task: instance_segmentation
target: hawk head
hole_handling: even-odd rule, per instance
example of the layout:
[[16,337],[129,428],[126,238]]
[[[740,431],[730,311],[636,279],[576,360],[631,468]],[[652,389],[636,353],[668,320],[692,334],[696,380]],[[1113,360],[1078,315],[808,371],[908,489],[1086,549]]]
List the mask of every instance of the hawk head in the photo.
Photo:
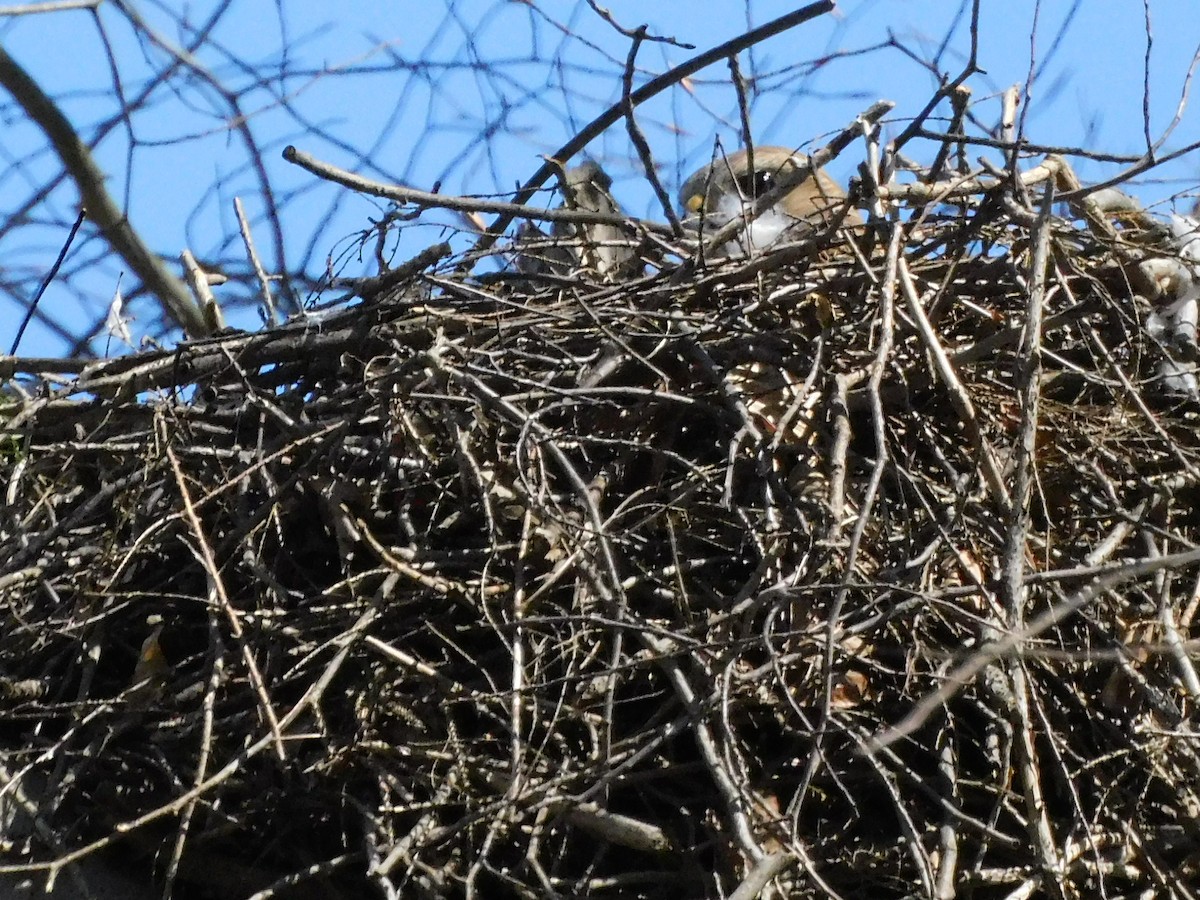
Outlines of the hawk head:
[[[641,267],[626,230],[614,224],[592,223],[580,225],[555,221],[552,228],[553,240],[549,239],[536,225],[524,225],[520,231],[517,242],[528,245],[517,261],[517,269],[528,274],[552,274],[566,276],[588,271],[608,281],[626,278],[636,274]],[[614,216],[623,216],[622,209],[611,193],[612,179],[596,161],[587,160],[579,166],[559,171],[560,187],[563,199],[561,208]]]
[[[734,218],[747,215],[755,199],[771,191],[782,177],[805,165],[804,159],[785,147],[765,146],[754,148],[752,169],[750,154],[745,149],[720,158],[691,175],[684,183],[680,192],[680,201],[686,212],[703,222],[706,230],[715,230]],[[747,251],[767,247],[786,233],[798,237],[809,231],[829,225],[841,215],[847,201],[845,192],[824,170],[818,169],[786,195],[773,208],[766,210],[750,224],[742,235],[718,251],[724,256],[745,256]],[[844,219],[849,224],[861,224],[861,217],[851,209]]]

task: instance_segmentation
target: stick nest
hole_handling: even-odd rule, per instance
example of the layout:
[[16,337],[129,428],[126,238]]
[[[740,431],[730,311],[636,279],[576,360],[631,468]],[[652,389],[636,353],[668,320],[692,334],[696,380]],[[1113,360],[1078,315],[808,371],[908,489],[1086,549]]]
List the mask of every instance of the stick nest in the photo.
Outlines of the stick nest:
[[6,496],[0,520],[0,645],[8,863],[53,869],[101,848],[150,856],[180,896],[243,896],[272,885],[277,896],[356,896],[368,881],[394,896],[632,897],[803,896],[1130,896],[1197,879],[1200,762],[1191,730],[1200,686],[1188,652],[1198,596],[1197,403],[1166,383],[1188,360],[1146,321],[1168,290],[1141,263],[1178,256],[1164,236],[1065,211],[1047,220],[999,200],[1000,188],[949,207],[929,204],[858,239],[770,250],[754,260],[658,265],[648,276],[607,284],[589,275],[477,278],[455,274],[458,261],[361,285],[359,303],[327,317],[98,364],[74,380],[6,401],[0,469]]

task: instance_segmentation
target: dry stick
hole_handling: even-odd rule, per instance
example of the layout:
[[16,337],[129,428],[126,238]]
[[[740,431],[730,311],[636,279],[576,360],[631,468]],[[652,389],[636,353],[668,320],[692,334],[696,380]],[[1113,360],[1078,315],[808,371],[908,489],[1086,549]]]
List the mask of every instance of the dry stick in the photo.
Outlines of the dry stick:
[[[616,31],[625,37],[630,38],[634,37],[634,31],[621,25],[607,8],[600,6],[593,0],[585,0],[587,4],[599,17],[605,21]],[[644,35],[643,39],[679,47],[686,50],[694,50],[696,46],[680,41],[676,38],[654,35]]]
[[278,324],[278,314],[275,306],[269,278],[258,254],[249,223],[240,197],[234,197],[234,206],[243,242],[261,289],[263,303],[266,311],[265,320],[270,327]]
[[1184,157],[1200,149],[1200,141],[1196,141],[1171,152],[1155,158],[1154,153],[1148,153],[1126,169],[1103,181],[1080,188],[1078,192],[1065,193],[1059,196],[1060,201],[1072,202],[1082,197],[1106,188],[1126,184],[1138,175],[1179,158]]
[[923,308],[911,275],[903,258],[899,262],[900,282],[909,312],[916,323],[922,341],[933,360],[938,375],[950,394],[951,400],[967,433],[986,487],[1003,513],[1007,513],[1012,503],[1003,481],[995,454],[981,428],[972,403],[966,390],[960,381],[949,358]]
[[[385,271],[381,275],[355,279],[337,279],[334,284],[351,286],[363,299],[373,299],[383,292],[391,290],[410,280],[452,254],[452,249],[448,241],[442,241],[425,248],[407,261]],[[454,285],[461,289],[463,285]]]
[[[952,118],[947,130],[951,133],[956,133],[962,131],[964,119],[969,111],[970,100],[972,92],[970,88],[964,84],[956,86],[950,95],[952,110]],[[951,140],[941,140],[939,144],[934,160],[927,169],[927,178],[932,181],[940,180],[941,174],[955,142]],[[960,163],[964,162],[964,146],[960,141],[958,145],[958,154]]]
[[418,658],[372,635],[368,635],[363,638],[364,646],[373,649],[392,661],[404,666],[421,675],[435,681],[457,698],[468,698],[473,702],[480,704],[486,703],[491,699],[488,695],[464,685],[443,673],[438,669]]
[[1115,245],[1125,244],[1120,233],[1094,195],[1083,193],[1081,184],[1075,172],[1064,160],[1063,165],[1056,177],[1056,187],[1062,193],[1074,195],[1075,199],[1068,204],[1074,213],[1084,219],[1092,233]]
[[[757,172],[754,143],[750,118],[749,103],[745,80],[741,72],[739,61],[737,55],[731,55],[728,60],[728,67],[738,103],[741,139],[746,155],[747,171],[752,174]],[[709,180],[711,180],[715,167],[709,167]],[[714,149],[714,155],[722,150],[718,144]],[[704,192],[707,197],[710,185],[706,183]]]
[[186,280],[209,327],[210,333],[222,330],[225,326],[223,314],[211,290],[207,275],[189,249],[184,249],[181,253],[181,261],[185,272]]
[[673,849],[669,835],[659,827],[624,814],[612,812],[595,803],[580,803],[574,798],[564,798],[560,800],[549,800],[546,807],[551,813],[561,814],[574,825],[607,842],[644,852],[665,853]]
[[[1034,235],[1025,328],[1018,352],[1018,395],[1020,422],[1017,440],[1013,455],[1013,484],[1004,551],[1002,593],[1007,609],[1007,628],[1012,632],[1023,630],[1028,592],[1024,577],[1030,520],[1029,504],[1032,493],[1040,395],[1041,346],[1049,251],[1049,227],[1054,197],[1053,184],[1046,188]],[[1062,881],[1063,867],[1047,812],[1030,709],[1030,692],[1024,660],[1018,656],[1007,665],[1011,690],[1011,707],[1008,713],[1013,719],[1018,776],[1025,805],[1026,822],[1031,842],[1038,851],[1044,878],[1064,900],[1067,895]]]
[[747,875],[735,891],[729,896],[729,900],[756,900],[772,879],[779,875],[795,862],[795,858],[791,853],[779,852],[773,852],[760,859]]
[[[1089,148],[1073,145],[1045,144],[1022,140],[1017,149],[1028,155],[1058,156],[1067,157],[1083,157],[1092,162],[1109,162],[1123,164],[1132,164],[1138,162],[1142,157],[1134,155],[1106,153],[1095,151]],[[1006,154],[1014,148],[1010,143],[999,138],[964,133],[963,131],[936,131],[922,128],[916,135],[929,141],[958,143],[963,149],[959,151],[964,154],[967,147],[980,147],[1001,150]],[[1060,201],[1066,198],[1059,196]]]
[[1159,622],[1164,631],[1166,648],[1178,670],[1178,676],[1193,703],[1200,699],[1200,677],[1187,651],[1187,643],[1182,637],[1164,591],[1159,607]]
[[168,445],[166,452],[179,489],[186,519],[197,541],[202,562],[208,574],[211,583],[210,590],[215,596],[229,621],[231,633],[238,642],[252,683],[264,715],[274,739],[276,754],[280,761],[286,760],[282,731],[267,691],[265,682],[247,642],[238,614],[227,593],[216,561],[191,498],[184,474],[173,449]]
[[1024,576],[1029,523],[1029,503],[1032,491],[1040,395],[1041,351],[1049,248],[1049,226],[1054,194],[1051,184],[1045,194],[1035,234],[1031,236],[1034,244],[1024,327],[1017,357],[1019,367],[1017,388],[1020,419],[1018,435],[1012,458],[1014,474],[1004,557],[1004,589],[1010,629],[1020,629],[1024,623],[1025,582]]
[[[847,373],[838,373],[834,379],[835,388],[831,410],[833,441],[830,450],[828,468],[829,475],[828,502],[830,514],[830,525],[825,538],[832,543],[840,540],[842,531],[846,497],[845,482],[847,471],[847,459],[851,438],[851,428],[848,405],[850,377]],[[900,229],[897,224],[893,233],[898,233]]]
[[263,889],[249,896],[246,900],[269,900],[283,896],[294,896],[296,895],[282,889],[294,887],[302,882],[323,875],[331,875],[344,866],[363,857],[361,850],[342,854],[285,875]]
[[[648,852],[669,852],[672,847],[669,836],[658,827],[622,814],[613,813],[587,799],[603,790],[652,753],[664,742],[684,731],[688,723],[686,716],[669,723],[646,744],[623,759],[606,761],[607,767],[595,784],[582,793],[572,796],[550,795],[578,777],[576,773],[566,772],[553,776],[523,793],[528,808],[537,808],[571,819],[574,824],[615,843]],[[494,774],[484,776],[487,783],[498,792],[503,788],[505,796],[471,812],[458,822],[440,826],[416,837],[425,837],[428,844],[436,844],[448,835],[461,831],[463,822],[472,819],[478,821],[494,814],[497,819],[506,810],[511,811],[513,804],[507,796],[508,776]],[[401,861],[409,861],[404,853],[389,852],[388,861],[377,864],[374,871],[383,873],[389,860],[388,871]],[[419,825],[408,833],[413,835]],[[439,801],[435,800],[431,805],[435,807]]]
[[632,99],[636,55],[642,41],[646,40],[646,27],[642,26],[633,33],[633,40],[627,57],[622,90],[622,107],[630,139],[637,151],[645,174],[668,220],[673,235],[677,240],[684,236],[683,228],[670,198],[658,177],[649,145],[635,119],[635,105]]
[[0,46],[0,82],[13,96],[25,112],[45,133],[64,167],[75,182],[88,217],[97,224],[106,239],[150,292],[156,296],[168,314],[192,337],[208,335],[211,331],[182,281],[167,268],[162,259],[145,245],[105,187],[105,176],[61,110],[36,82],[4,49]]
[[[525,621],[525,608],[522,589],[506,591],[511,597],[510,607],[514,634],[510,645],[484,604],[485,616],[494,629],[498,639],[508,647],[512,660],[510,667],[511,693],[508,706],[510,739],[509,782],[504,790],[503,802],[506,810],[519,810],[531,772],[521,764],[533,753],[524,735],[527,685],[536,685],[536,677],[525,672],[529,634]],[[493,817],[465,879],[465,893],[468,898],[475,896],[475,883],[485,867],[493,845],[501,839],[504,827],[510,823],[511,813]],[[496,534],[481,468],[471,453],[466,435],[459,431],[459,448],[476,477],[492,535]],[[523,561],[528,552],[535,516],[528,506],[524,513],[518,558]],[[531,733],[537,720],[537,693],[530,690],[528,708]],[[531,841],[527,856],[536,866],[536,835]]]
[[[133,399],[140,392],[165,387],[175,388],[214,376],[227,369],[229,356],[237,355],[246,367],[311,359],[319,350],[338,352],[350,344],[361,341],[368,321],[351,314],[325,320],[317,327],[301,320],[271,331],[253,333],[229,333],[169,351],[158,351],[100,361],[92,360],[69,389],[54,400],[70,404],[65,398],[79,392]],[[15,429],[52,402],[47,398],[2,424],[7,429]],[[48,371],[70,371],[64,366],[50,365]],[[181,364],[187,364],[186,373],[181,373]],[[351,323],[344,327],[339,326],[342,321]]]
[[[835,379],[836,393],[832,411],[834,440],[830,450],[829,485],[830,526],[826,538],[831,541],[840,540],[845,504],[845,480],[847,472],[847,457],[851,435],[849,412],[849,396],[851,389],[865,377],[870,378],[873,386],[869,398],[873,411],[878,399],[876,369],[872,368],[869,374],[864,376],[861,370],[837,375]],[[880,218],[885,215],[885,207],[880,198],[880,161],[879,128],[866,128],[867,160],[860,168],[867,194],[871,199],[870,216]],[[895,262],[900,251],[898,244],[901,224],[894,222],[881,290],[888,295],[887,304],[890,308],[894,302]],[[868,260],[862,258],[860,249],[851,241],[851,246],[859,257],[864,272],[872,284],[880,285],[881,281]]]
[[[890,176],[885,176],[884,165],[885,154],[881,145],[881,135],[879,127],[865,127],[863,134],[865,146],[864,161],[858,166],[864,198],[863,208],[867,211],[867,221],[886,217],[887,207],[882,199],[880,188],[885,181],[890,180]],[[874,284],[878,282],[878,277],[871,268],[857,242],[850,242],[850,246],[860,260],[863,270]]]
[[810,420],[803,427],[803,434],[807,437],[811,430],[811,419],[812,402],[816,399],[813,395],[813,389],[820,374],[825,370],[826,341],[824,334],[819,334],[814,341],[809,370],[800,388],[794,392],[794,397],[776,425],[775,434],[770,443],[769,448],[772,454],[778,453],[787,435],[791,435],[794,422],[808,406],[808,410],[805,414]]
[[615,214],[563,208],[551,209],[512,202],[490,200],[429,192],[405,186],[375,181],[318,159],[290,145],[283,152],[284,159],[301,167],[319,177],[359,192],[403,203],[412,203],[431,208],[442,208],[462,213],[479,212],[492,212],[509,216],[509,220],[518,217],[542,221],[581,224],[604,224],[620,226],[634,226],[668,235],[672,233],[668,226]]
[[[958,882],[958,868],[960,843],[958,831],[951,816],[946,815],[938,829],[939,847],[935,864],[937,868],[932,896],[934,900],[953,900],[957,895],[955,887]],[[945,806],[955,805],[954,800],[957,789],[957,761],[953,734],[941,730],[935,740],[942,745],[938,748],[938,772],[947,788],[947,795],[940,798]]]
[[747,171],[753,173],[757,171],[754,157],[755,151],[753,139],[746,80],[742,73],[737,54],[730,56],[727,62],[730,72],[731,79],[738,102],[740,132],[742,145],[745,149],[747,162]]
[[[947,180],[930,184],[914,183],[884,186],[879,189],[883,200],[906,200],[921,203],[964,198],[989,192],[1010,183],[1010,179],[1000,178],[985,179],[978,174],[954,177]],[[1028,187],[1051,178],[1057,179],[1066,165],[1061,157],[1050,155],[1040,163],[1021,173],[1018,180],[1021,185]]]
[[[1200,681],[1187,653],[1185,643],[1176,626],[1171,608],[1171,581],[1165,577],[1157,587],[1157,609],[1158,623],[1164,634],[1163,640],[1159,643],[1151,645],[1150,652],[1162,653],[1171,657],[1179,670],[1178,678],[1182,683],[1184,689],[1194,699],[1200,695]],[[1158,555],[1158,547],[1152,534],[1147,530],[1144,534],[1144,541],[1150,555]]]
[[[411,870],[418,864],[416,858],[411,851],[415,848],[419,852],[418,842],[429,839],[434,833],[440,817],[437,811],[451,804],[456,793],[462,789],[454,777],[447,775],[428,802],[430,810],[421,815],[408,831],[394,843],[386,858],[373,865],[368,874],[379,879],[388,879],[392,871],[402,862]],[[503,820],[502,814],[493,817],[493,823]]]
[[9,351],[10,355],[15,355],[25,331],[36,312],[39,302],[60,269],[86,217],[86,209],[81,208],[53,264],[43,278],[38,289],[29,302],[26,312],[17,329]]
[[1016,178],[1018,160],[1020,148],[1017,142],[1016,121],[1020,96],[1018,86],[1011,86],[1002,93],[1001,124],[1001,138],[1007,146],[1006,154],[1006,169],[1012,178]]
[[94,9],[99,7],[104,0],[48,0],[48,2],[24,4],[17,6],[0,7],[0,16],[5,17],[30,14],[38,14],[77,9]]
[[655,663],[663,669],[677,696],[691,715],[691,729],[710,776],[723,801],[732,825],[737,845],[748,860],[759,861],[766,855],[756,839],[745,810],[746,804],[725,761],[711,727],[706,721],[709,717],[704,707],[709,703],[700,696],[687,677],[674,653],[674,642],[660,638],[647,631],[642,631],[639,636],[643,643],[655,653]]
[[[665,741],[684,730],[687,723],[686,717],[680,717],[667,725],[645,745],[624,758],[605,761],[608,766],[600,780],[585,792],[564,801],[560,796],[541,796],[557,790],[576,778],[578,774],[571,772],[556,774],[525,793],[523,798],[528,808],[549,807],[556,810],[565,805],[582,805],[582,816],[589,826],[603,828],[630,846],[645,850],[663,851],[669,847],[669,838],[653,826],[628,817],[603,811],[601,816],[594,816],[590,811],[601,807],[586,803],[587,798],[617,779],[656,750]],[[390,869],[400,862],[413,863],[407,852],[413,841],[420,839],[427,846],[434,846],[475,823],[512,814],[513,804],[506,796],[475,808],[456,821],[430,828],[419,834],[420,822],[407,833],[411,838],[400,853],[389,853]],[[508,779],[502,775],[477,772],[497,793],[507,786]],[[385,861],[375,864],[371,874],[384,873]],[[421,820],[433,824],[435,820],[427,817]],[[436,807],[440,801],[435,798],[431,804]]]
[[[207,775],[209,763],[213,753],[213,739],[215,716],[215,698],[224,670],[223,650],[216,610],[211,605],[208,610],[210,645],[212,656],[211,670],[202,704],[202,724],[198,762],[193,780],[193,787],[202,783]],[[165,878],[168,895],[174,884],[183,854],[186,838],[199,798],[195,796],[182,812]]]
[[1181,612],[1181,615],[1178,623],[1180,627],[1190,630],[1192,624],[1196,616],[1197,609],[1200,604],[1200,575],[1193,582],[1191,594],[1190,598],[1187,604]]
[[[869,753],[862,753],[868,763],[875,771],[894,808],[894,814],[906,838],[900,842],[906,846],[920,877],[921,885],[923,889],[922,896],[934,898],[934,863],[925,845],[925,836],[906,808],[895,779],[895,774],[886,767],[879,756]],[[860,749],[864,747],[862,735],[855,729],[847,729],[847,733]]]
[[78,374],[96,363],[94,359],[82,357],[76,358],[54,358],[0,355],[0,380],[9,380],[17,373],[47,376],[57,374]]
[[453,597],[470,602],[474,600],[475,595],[465,584],[437,575],[428,575],[395,556],[374,534],[370,526],[364,519],[350,514],[343,504],[338,503],[337,511],[351,521],[358,534],[381,562],[397,574],[402,576],[431,591],[438,597]]

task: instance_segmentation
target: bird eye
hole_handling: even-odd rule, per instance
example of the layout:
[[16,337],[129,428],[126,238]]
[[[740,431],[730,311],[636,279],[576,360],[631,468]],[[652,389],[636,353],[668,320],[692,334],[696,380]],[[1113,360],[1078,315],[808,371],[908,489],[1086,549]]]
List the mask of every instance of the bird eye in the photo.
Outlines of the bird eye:
[[754,199],[767,193],[774,187],[776,180],[774,173],[767,171],[754,172],[753,177],[746,175],[738,179],[738,186],[745,198]]

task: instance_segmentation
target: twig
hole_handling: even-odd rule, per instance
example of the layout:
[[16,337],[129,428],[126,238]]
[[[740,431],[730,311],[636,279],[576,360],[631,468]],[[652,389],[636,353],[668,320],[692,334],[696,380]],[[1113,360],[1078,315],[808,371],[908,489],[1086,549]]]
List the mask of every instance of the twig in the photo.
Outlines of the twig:
[[279,323],[278,315],[269,278],[262,263],[253,239],[253,234],[240,197],[234,197],[234,207],[243,243],[260,287],[262,304],[265,312],[264,320],[269,327]]
[[645,40],[646,29],[644,25],[635,31],[627,59],[622,84],[622,99],[628,135],[637,151],[645,174],[668,220],[673,237],[678,240],[684,236],[683,228],[670,198],[658,177],[650,147],[635,118],[635,104],[632,98],[636,55],[642,41]]
[[[423,207],[448,209],[459,212],[493,212],[508,216],[509,221],[518,217],[534,220],[578,224],[605,224],[623,226],[629,225],[667,235],[673,234],[669,227],[658,223],[611,214],[564,208],[551,209],[510,202],[485,200],[423,191],[405,186],[378,182],[321,161],[289,145],[283,152],[284,159],[303,168],[317,176],[360,192],[404,203],[416,203]],[[550,162],[545,167],[555,169]]]
[[83,209],[130,268],[189,336],[196,337],[207,335],[211,330],[182,282],[168,270],[162,260],[146,246],[106,189],[104,174],[59,107],[6,51],[0,46],[0,84],[7,88],[29,116],[44,132],[80,191]]
[[247,671],[272,737],[277,758],[282,761],[287,758],[284,744],[282,727],[277,717],[264,679],[247,641],[238,612],[229,598],[211,547],[207,539],[191,498],[181,466],[172,449],[168,445],[166,454],[175,476],[186,519],[197,542],[197,552],[202,560],[209,578],[210,602],[222,610],[229,622],[231,633],[238,642]]
[[59,270],[86,216],[86,209],[81,208],[79,213],[63,244],[55,261],[41,283],[36,293],[30,300],[25,314],[18,327],[9,351],[9,356],[15,356],[22,337],[27,327],[34,315],[41,298]]
[[900,283],[909,313],[917,324],[919,334],[933,361],[935,370],[947,390],[969,438],[986,487],[1004,515],[1011,508],[1011,499],[1000,472],[995,452],[983,432],[970,397],[959,379],[947,354],[924,311],[913,280],[905,262],[901,258],[898,268]]

